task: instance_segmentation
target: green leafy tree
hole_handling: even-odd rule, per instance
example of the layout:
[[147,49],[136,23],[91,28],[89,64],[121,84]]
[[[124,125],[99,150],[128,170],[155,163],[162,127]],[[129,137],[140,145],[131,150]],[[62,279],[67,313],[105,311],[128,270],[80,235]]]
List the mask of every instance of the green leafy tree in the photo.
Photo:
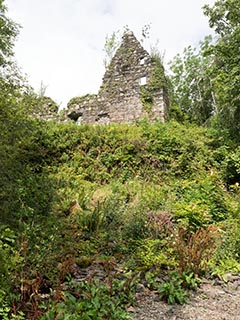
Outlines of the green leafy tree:
[[14,175],[13,168],[14,168],[13,164],[16,163],[17,156],[16,147],[16,143],[21,143],[18,139],[18,133],[22,136],[23,132],[19,132],[19,122],[21,122],[21,111],[16,106],[16,100],[19,95],[16,90],[16,78],[12,76],[10,58],[13,54],[13,44],[18,32],[17,25],[9,19],[7,18],[6,14],[7,10],[4,1],[0,0],[0,31],[1,29],[0,38],[0,130],[0,188],[0,195],[1,217],[2,219],[10,202],[8,202],[10,193],[12,195],[13,189],[12,182]]
[[0,28],[1,32],[0,37],[0,216],[1,222],[11,226],[13,222],[16,226],[23,217],[32,216],[43,206],[38,202],[43,194],[42,202],[47,203],[46,193],[41,191],[40,183],[44,183],[43,171],[40,167],[43,161],[41,144],[44,136],[44,126],[31,117],[31,109],[35,104],[36,99],[30,87],[24,83],[23,79],[12,59],[13,55],[13,44],[18,32],[17,25],[5,16],[7,11],[2,0],[0,0]]
[[114,32],[110,35],[107,35],[105,39],[104,51],[105,55],[103,63],[106,69],[109,65],[117,49],[120,46],[122,34],[123,33],[118,30],[119,31]]
[[204,12],[209,18],[210,27],[214,28],[217,35],[216,43],[211,47],[210,54],[214,56],[213,72],[214,76],[213,80],[219,112],[218,113],[218,119],[221,126],[229,129],[233,137],[239,137],[240,131],[240,96],[239,92],[240,74],[240,54],[239,50],[240,46],[240,10],[240,0],[220,0],[215,2],[213,7],[206,5],[204,8]]
[[172,73],[170,77],[172,85],[172,107],[179,107],[189,120],[201,124],[205,123],[210,118],[213,113],[217,112],[217,108],[215,99],[215,95],[212,83],[211,67],[212,61],[212,56],[206,56],[205,53],[211,42],[211,37],[206,37],[203,42],[200,43],[198,50],[190,46],[185,48],[182,55],[178,54],[170,63],[170,69]]
[[1,29],[0,36],[0,66],[2,67],[9,63],[9,58],[14,55],[13,54],[14,41],[16,37],[18,34],[18,30],[19,26],[6,16],[7,9],[5,5],[4,4],[4,0],[0,0],[0,31]]

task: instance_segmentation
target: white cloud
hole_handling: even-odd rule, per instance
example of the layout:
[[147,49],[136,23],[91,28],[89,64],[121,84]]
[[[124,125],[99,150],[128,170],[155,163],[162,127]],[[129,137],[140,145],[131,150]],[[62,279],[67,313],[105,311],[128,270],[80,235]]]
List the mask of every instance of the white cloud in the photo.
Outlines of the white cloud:
[[15,49],[17,59],[24,72],[28,74],[30,83],[35,89],[40,87],[41,81],[48,86],[47,94],[60,103],[64,105],[74,96],[98,91],[104,71],[103,62],[103,50],[106,34],[110,34],[126,25],[135,32],[137,38],[141,37],[141,30],[144,25],[151,23],[150,37],[153,44],[159,38],[159,50],[162,52],[166,51],[166,57],[167,61],[189,44],[195,44],[210,32],[207,19],[203,14],[201,8],[205,4],[213,4],[214,0],[151,0],[145,1],[139,0],[25,0],[6,0],[10,17],[23,26]]

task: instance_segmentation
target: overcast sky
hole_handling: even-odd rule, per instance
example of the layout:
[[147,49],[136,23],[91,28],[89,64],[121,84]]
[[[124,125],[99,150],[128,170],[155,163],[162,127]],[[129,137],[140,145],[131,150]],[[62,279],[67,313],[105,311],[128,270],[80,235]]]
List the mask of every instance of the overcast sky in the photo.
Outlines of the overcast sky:
[[89,93],[97,93],[104,73],[104,67],[103,63],[104,55],[103,51],[106,35],[111,35],[113,31],[121,30],[127,25],[140,40],[143,25],[151,24],[150,39],[145,45],[148,50],[150,41],[153,46],[159,41],[158,48],[161,53],[165,53],[165,64],[177,54],[182,52],[183,48],[189,45],[195,45],[212,31],[208,28],[208,19],[203,15],[202,8],[204,4],[213,4],[215,0],[39,0],[5,0],[8,10],[8,15],[22,26],[18,40],[15,47],[15,54],[18,64],[27,75],[30,83],[38,92],[42,83],[47,86],[46,94],[64,107],[71,98]]

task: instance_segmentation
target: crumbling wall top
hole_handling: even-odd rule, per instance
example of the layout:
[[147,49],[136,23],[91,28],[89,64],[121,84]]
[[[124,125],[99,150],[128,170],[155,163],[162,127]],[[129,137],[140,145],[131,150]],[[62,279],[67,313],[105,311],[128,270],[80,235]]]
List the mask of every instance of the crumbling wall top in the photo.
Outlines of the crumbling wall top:
[[161,80],[165,78],[158,75],[165,72],[159,66],[156,74],[156,67],[157,65],[135,36],[132,31],[128,31],[123,34],[122,42],[111,61],[104,75],[102,84],[97,95],[93,97],[86,96],[84,99],[75,99],[73,103],[69,104],[68,116],[73,120],[82,123],[109,123],[114,122],[119,123],[123,122],[130,123],[145,117],[152,121],[158,119],[164,119],[166,107],[167,107],[165,89]]

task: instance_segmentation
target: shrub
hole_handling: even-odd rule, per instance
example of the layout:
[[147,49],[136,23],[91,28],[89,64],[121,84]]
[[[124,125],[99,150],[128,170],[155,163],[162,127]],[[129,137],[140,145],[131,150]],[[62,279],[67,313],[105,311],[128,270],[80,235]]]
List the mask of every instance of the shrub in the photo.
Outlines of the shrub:
[[51,306],[44,316],[40,317],[41,320],[52,320],[56,319],[63,320],[67,319],[76,320],[96,320],[107,319],[111,320],[120,319],[122,320],[131,318],[125,310],[125,306],[131,303],[132,299],[132,291],[134,286],[132,286],[131,281],[125,280],[124,281],[116,280],[112,281],[109,286],[99,282],[97,279],[92,282],[84,282],[78,283],[73,292],[74,293],[64,292],[64,301]]
[[139,241],[137,247],[135,250],[134,257],[137,264],[139,266],[140,266],[142,270],[143,268],[147,270],[152,268],[153,267],[160,267],[164,269],[168,269],[172,268],[176,266],[176,263],[173,254],[172,255],[173,252],[168,241],[169,240],[158,240],[160,239],[153,240],[149,239],[145,239],[140,242]]
[[217,246],[217,242],[220,237],[219,230],[220,229],[213,225],[211,225],[204,229],[199,229],[194,233],[189,233],[187,230],[179,229],[174,246],[176,257],[179,263],[179,268],[181,273],[185,272],[186,273],[191,272],[197,276],[206,271],[208,262],[212,257]]
[[224,178],[228,185],[232,185],[236,183],[240,184],[240,147],[238,147],[235,151],[230,153],[227,157],[223,163],[224,167]]
[[218,244],[215,252],[211,260],[210,265],[213,274],[223,274],[227,272],[240,272],[240,224],[239,219],[229,219],[220,224],[221,231],[221,235],[220,233],[221,240]]
[[161,298],[165,300],[169,304],[173,304],[177,303],[182,304],[186,301],[188,294],[186,290],[184,289],[182,285],[183,281],[180,276],[176,273],[172,273],[168,281],[166,281],[159,285],[158,290],[159,293]]
[[196,290],[199,285],[202,282],[197,278],[195,278],[194,274],[190,272],[191,273],[179,273],[173,272],[169,274],[169,279],[158,285],[158,291],[162,299],[166,300],[169,304],[173,304],[177,303],[182,304],[186,302],[189,294],[188,293],[188,289],[192,290]]

